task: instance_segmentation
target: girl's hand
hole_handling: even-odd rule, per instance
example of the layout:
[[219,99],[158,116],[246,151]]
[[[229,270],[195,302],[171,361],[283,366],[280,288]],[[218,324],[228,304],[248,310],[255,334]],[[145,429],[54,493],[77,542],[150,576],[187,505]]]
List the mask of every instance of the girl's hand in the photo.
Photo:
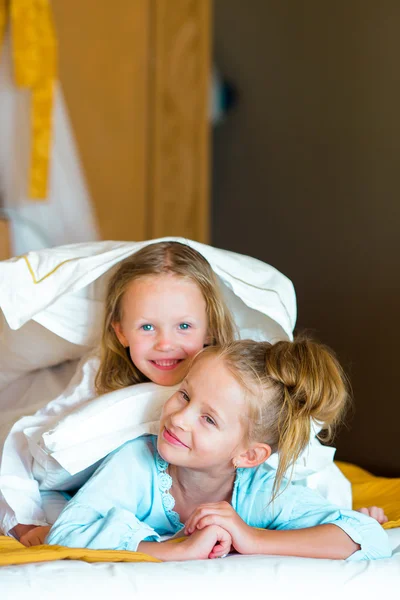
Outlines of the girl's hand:
[[[148,542],[144,541],[139,543],[137,550],[151,555],[163,561],[176,561],[197,560],[222,557],[230,551],[232,543],[231,536],[219,526],[211,526],[195,532],[195,533],[181,542],[173,542],[171,539],[163,542]],[[182,531],[179,533],[182,538]]]
[[9,532],[11,533],[19,540],[20,540],[22,536],[23,536],[32,529],[36,528],[38,526],[36,525],[18,524]]
[[378,521],[381,525],[387,522],[388,522],[388,518],[385,514],[383,509],[379,507],[373,506],[372,507],[362,508],[357,511],[361,513],[371,517]]
[[232,544],[236,551],[242,554],[252,553],[254,534],[255,530],[244,522],[228,502],[222,502],[206,504],[198,506],[185,523],[185,534],[194,536],[194,532],[201,530],[212,525],[217,525],[229,533],[232,539]]
[[24,546],[28,547],[33,546],[40,545],[44,544],[45,539],[51,528],[50,524],[47,526],[36,526],[24,534],[20,537],[20,541]]
[[230,552],[232,544],[232,539],[229,533],[222,528],[216,525],[210,525],[194,532],[194,533],[183,542],[178,544],[183,553],[183,559],[188,560],[220,558]]

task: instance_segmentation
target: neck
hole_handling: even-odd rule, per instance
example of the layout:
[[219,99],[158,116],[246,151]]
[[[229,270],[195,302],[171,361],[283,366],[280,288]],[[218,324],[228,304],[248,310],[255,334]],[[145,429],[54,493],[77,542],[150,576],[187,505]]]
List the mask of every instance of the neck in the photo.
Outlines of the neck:
[[225,501],[230,502],[235,478],[235,473],[230,467],[225,471],[215,473],[202,471],[176,466],[169,464],[169,472],[173,480],[173,493],[175,497],[178,495],[189,504],[199,505],[205,503]]

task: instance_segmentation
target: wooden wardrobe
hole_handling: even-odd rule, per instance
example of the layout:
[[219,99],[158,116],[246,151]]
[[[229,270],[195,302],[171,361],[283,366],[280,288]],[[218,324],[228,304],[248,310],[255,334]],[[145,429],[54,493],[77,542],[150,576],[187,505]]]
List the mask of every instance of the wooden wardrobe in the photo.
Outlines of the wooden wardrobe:
[[176,234],[204,242],[209,241],[209,96],[211,41],[211,0],[64,0],[56,0],[52,3],[59,46],[59,75],[103,239],[138,240]]

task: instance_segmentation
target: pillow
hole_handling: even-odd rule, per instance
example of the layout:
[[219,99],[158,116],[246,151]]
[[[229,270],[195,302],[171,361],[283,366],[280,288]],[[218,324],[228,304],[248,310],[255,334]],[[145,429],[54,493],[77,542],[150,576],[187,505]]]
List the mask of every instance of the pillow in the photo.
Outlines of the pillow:
[[386,529],[400,527],[400,478],[388,478],[375,476],[358,466],[343,462],[335,462],[342,472],[350,481],[352,485],[353,499],[353,509],[356,510],[363,507],[374,506],[378,506],[384,509],[389,521],[382,526]]
[[7,323],[2,312],[0,310],[0,392],[17,379],[28,372],[45,367],[53,366],[65,361],[78,359],[87,352],[89,347],[72,343],[60,337],[33,320],[29,321],[18,330],[12,330]]
[[101,459],[127,441],[148,433],[158,433],[160,415],[163,404],[178,388],[178,386],[166,387],[151,383],[135,385],[102,395],[79,408],[63,418],[49,430],[42,427],[27,428],[23,431],[34,459],[33,474],[38,481],[40,489],[70,489],[82,485],[94,470]]

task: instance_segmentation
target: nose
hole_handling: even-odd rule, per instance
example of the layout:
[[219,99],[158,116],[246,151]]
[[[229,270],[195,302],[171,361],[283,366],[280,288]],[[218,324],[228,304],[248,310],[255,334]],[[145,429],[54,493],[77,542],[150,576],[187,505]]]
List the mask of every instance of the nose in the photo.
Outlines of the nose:
[[174,348],[173,337],[171,333],[164,331],[160,331],[157,336],[156,341],[154,348],[159,351],[163,352],[167,352],[172,350]]
[[180,429],[184,431],[189,431],[190,427],[190,416],[189,412],[188,407],[185,407],[180,410],[175,412],[171,417],[171,422],[173,426]]

